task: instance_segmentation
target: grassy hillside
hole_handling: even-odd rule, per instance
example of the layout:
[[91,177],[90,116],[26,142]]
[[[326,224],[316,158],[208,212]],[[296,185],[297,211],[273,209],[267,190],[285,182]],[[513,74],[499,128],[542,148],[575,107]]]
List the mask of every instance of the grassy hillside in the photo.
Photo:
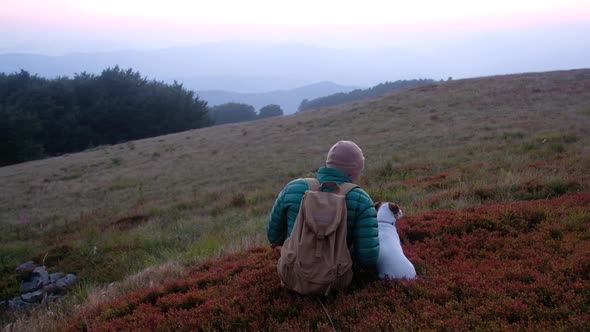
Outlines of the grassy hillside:
[[[201,129],[124,144],[97,148],[92,151],[0,168],[0,281],[1,297],[8,298],[19,288],[13,276],[16,265],[32,258],[56,270],[77,273],[82,280],[69,303],[85,302],[88,308],[113,296],[98,296],[97,285],[124,280],[120,292],[188,273],[194,265],[206,258],[265,243],[263,227],[276,194],[291,178],[310,175],[323,164],[329,147],[339,139],[353,140],[363,148],[367,159],[367,168],[361,185],[377,200],[393,200],[401,203],[409,217],[440,209],[466,211],[483,205],[550,198],[590,189],[590,70],[503,76],[437,83],[371,100],[281,118]],[[589,213],[587,206],[579,205],[564,213],[586,228],[573,236],[587,248]],[[421,262],[424,282],[432,282],[425,273],[432,261]],[[155,268],[131,278],[125,278],[151,266],[166,264],[166,268]],[[582,274],[582,287],[588,287],[588,275]],[[59,304],[66,307],[53,317],[66,315],[68,304]],[[377,283],[370,287],[399,287]],[[483,258],[474,264],[483,267]],[[558,225],[567,221],[559,216]],[[26,324],[22,316],[17,324]]]

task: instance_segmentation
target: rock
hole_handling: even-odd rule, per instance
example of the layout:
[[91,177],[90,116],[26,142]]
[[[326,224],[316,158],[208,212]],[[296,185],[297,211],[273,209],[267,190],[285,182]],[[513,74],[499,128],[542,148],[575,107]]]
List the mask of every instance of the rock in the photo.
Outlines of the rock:
[[24,294],[21,295],[21,299],[26,302],[29,303],[40,303],[44,297],[44,292],[41,290],[37,290],[37,291]]
[[57,286],[55,283],[51,283],[51,284],[44,286],[43,290],[48,294],[53,294],[62,293],[63,289]]
[[33,304],[25,302],[20,297],[16,297],[11,300],[8,301],[8,309],[13,311],[26,308],[31,307]]
[[61,288],[65,288],[72,284],[77,278],[74,274],[67,274],[66,276],[62,278],[55,282],[55,286]]
[[66,275],[62,272],[56,272],[54,273],[49,274],[50,282],[53,283],[60,279],[64,277]]
[[56,288],[57,288],[54,282],[44,286],[43,289],[46,293],[51,293],[55,292]]
[[38,267],[37,266],[33,261],[29,261],[20,265],[16,268],[16,272],[19,278],[19,280],[24,280],[28,278],[33,270]]
[[65,274],[62,272],[56,272],[49,274],[46,270],[44,266],[37,266],[34,262],[30,261],[20,265],[16,270],[18,277],[21,282],[20,288],[22,294],[8,301],[0,301],[0,309],[5,310],[18,310],[38,305],[46,304],[60,297],[70,285],[77,280],[77,276],[73,274]]
[[23,280],[20,286],[20,292],[29,292],[34,291],[42,287],[51,283],[51,281],[48,273],[44,267],[35,267],[28,277]]
[[38,266],[32,261],[28,261],[20,265],[16,268],[16,272],[19,273],[22,271],[27,270],[32,270]]
[[38,278],[43,285],[49,284],[50,282],[50,278],[48,273],[45,269],[44,267],[38,267],[34,269],[32,273],[33,276]]
[[34,291],[42,287],[43,283],[37,278],[32,278],[31,280],[27,281],[21,283],[20,287],[20,291],[23,292],[29,292]]
[[76,279],[77,281],[77,276],[74,274],[67,274],[66,277],[69,281],[69,283],[73,283]]

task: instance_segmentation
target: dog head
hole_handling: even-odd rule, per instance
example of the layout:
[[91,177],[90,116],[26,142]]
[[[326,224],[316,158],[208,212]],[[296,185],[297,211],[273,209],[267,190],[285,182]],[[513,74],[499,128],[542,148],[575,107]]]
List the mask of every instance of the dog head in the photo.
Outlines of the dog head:
[[386,221],[391,222],[395,224],[396,221],[403,216],[403,212],[399,205],[395,203],[389,202],[378,202],[374,205],[377,211],[377,219],[380,221]]

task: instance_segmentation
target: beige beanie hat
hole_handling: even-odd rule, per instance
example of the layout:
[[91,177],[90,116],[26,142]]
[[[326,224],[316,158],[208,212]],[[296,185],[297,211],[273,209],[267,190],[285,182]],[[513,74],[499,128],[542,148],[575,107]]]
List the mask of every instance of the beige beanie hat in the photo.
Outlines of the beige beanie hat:
[[359,177],[364,168],[364,163],[365,159],[361,150],[353,141],[339,141],[331,147],[327,155],[326,166],[340,170],[353,178],[354,179]]

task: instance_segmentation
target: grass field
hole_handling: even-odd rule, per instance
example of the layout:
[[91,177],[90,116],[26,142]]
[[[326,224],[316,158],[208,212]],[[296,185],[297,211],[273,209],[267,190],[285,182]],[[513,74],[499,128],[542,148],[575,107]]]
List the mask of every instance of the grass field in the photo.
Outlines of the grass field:
[[[74,313],[89,313],[125,293],[190,274],[203,260],[265,244],[264,226],[267,214],[279,189],[293,178],[311,175],[325,160],[325,155],[332,144],[341,139],[354,140],[365,151],[367,166],[361,184],[375,200],[393,200],[402,204],[409,218],[434,211],[452,211],[458,213],[483,206],[554,198],[577,192],[589,192],[590,182],[590,69],[558,72],[501,76],[436,83],[374,99],[285,117],[240,124],[219,126],[99,148],[90,151],[0,168],[0,299],[11,298],[18,290],[13,268],[30,258],[44,264],[50,269],[76,273],[81,279],[70,297],[45,309],[3,317],[8,329],[54,329],[64,322],[75,322]],[[588,207],[579,206],[563,213],[582,225],[575,237],[587,249],[589,214]],[[564,328],[577,326],[560,316],[555,318]],[[588,291],[588,273],[579,275],[582,288]],[[422,274],[429,269],[429,261],[424,261]],[[373,284],[369,287],[398,287]],[[491,327],[507,327],[500,323]]]

